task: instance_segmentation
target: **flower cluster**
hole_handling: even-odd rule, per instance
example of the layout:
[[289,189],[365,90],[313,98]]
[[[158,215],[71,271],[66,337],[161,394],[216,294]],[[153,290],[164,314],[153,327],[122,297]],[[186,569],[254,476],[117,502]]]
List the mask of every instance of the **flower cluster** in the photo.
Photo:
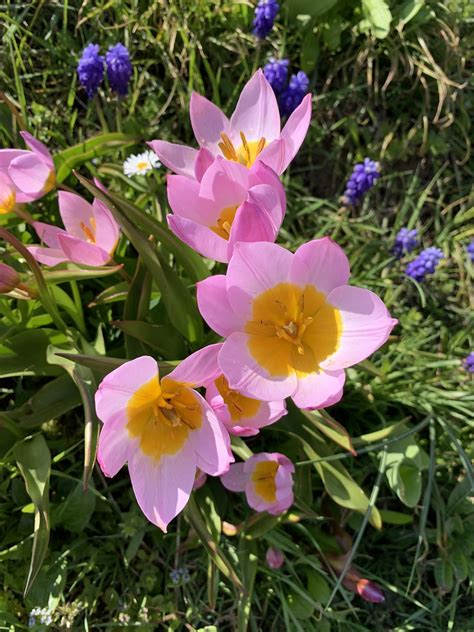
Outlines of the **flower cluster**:
[[355,206],[362,198],[369,189],[373,187],[376,181],[380,176],[380,164],[368,158],[365,158],[363,162],[355,165],[352,173],[348,181],[342,198],[344,204]]
[[255,12],[255,16],[253,22],[253,33],[260,39],[264,39],[272,30],[275,18],[280,8],[279,3],[275,0],[259,0]]
[[309,79],[306,74],[302,71],[292,75],[288,82],[288,76],[289,60],[285,59],[279,60],[271,57],[263,70],[265,77],[272,87],[278,100],[280,112],[282,117],[289,116],[300,104],[308,93],[309,89]]
[[96,395],[96,412],[103,425],[98,444],[98,462],[106,476],[114,476],[127,463],[136,499],[147,518],[165,532],[170,521],[184,508],[193,489],[203,484],[207,475],[219,476],[227,489],[245,494],[250,507],[276,515],[288,510],[293,502],[293,464],[284,454],[262,452],[241,463],[234,463],[229,435],[252,436],[286,415],[285,399],[290,396],[300,408],[313,409],[331,405],[342,398],[346,368],[360,362],[385,343],[395,323],[380,299],[373,292],[349,285],[349,262],[340,248],[327,237],[301,245],[295,254],[274,243],[286,211],[286,193],[279,179],[303,141],[310,122],[311,98],[306,96],[280,132],[280,117],[274,90],[259,70],[244,88],[231,119],[201,95],[193,94],[190,103],[191,124],[200,146],[199,150],[157,140],[150,143],[162,162],[175,172],[167,179],[170,229],[184,242],[204,256],[228,264],[226,274],[214,275],[197,284],[197,302],[203,319],[223,340],[191,354],[167,375],[160,376],[157,361],[146,355],[127,362],[104,377]]
[[99,54],[99,45],[95,44],[90,44],[85,47],[78,63],[77,70],[80,83],[85,90],[89,99],[93,98],[96,94],[104,78],[104,63],[107,69],[107,77],[111,89],[121,96],[125,96],[128,91],[128,84],[133,72],[128,50],[123,44],[119,43],[113,46],[110,46],[105,56],[105,58]]
[[464,363],[464,368],[470,373],[474,373],[474,352],[472,352],[468,354],[468,355],[465,359],[463,365]]
[[474,262],[474,240],[472,240],[468,245],[466,248],[466,250],[470,258],[471,262]]
[[413,251],[419,244],[418,235],[418,231],[415,229],[401,228],[396,236],[394,245],[392,251],[395,257],[400,258],[406,253]]
[[439,263],[444,257],[443,251],[441,249],[434,247],[429,247],[421,252],[416,259],[410,262],[407,266],[405,271],[406,275],[417,281],[423,281],[426,275],[434,273]]

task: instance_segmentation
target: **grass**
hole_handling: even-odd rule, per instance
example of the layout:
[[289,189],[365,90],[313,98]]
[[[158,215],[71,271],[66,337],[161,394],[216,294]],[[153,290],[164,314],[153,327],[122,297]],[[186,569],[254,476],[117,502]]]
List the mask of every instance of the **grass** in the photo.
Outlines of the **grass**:
[[[328,413],[347,429],[359,454],[355,457],[320,432],[311,452],[301,441],[305,421],[295,412],[246,443],[253,452],[278,449],[296,461],[297,503],[283,520],[255,519],[242,498],[227,493],[216,479],[195,494],[199,513],[184,513],[165,535],[148,523],[137,508],[126,471],[107,481],[96,467],[87,495],[81,489],[84,446],[84,415],[81,407],[48,420],[40,427],[52,454],[50,493],[52,537],[45,565],[26,600],[22,594],[31,553],[33,508],[10,451],[12,435],[1,428],[0,527],[3,593],[0,604],[3,629],[24,629],[33,606],[53,608],[55,629],[113,630],[132,625],[142,630],[238,630],[330,630],[463,631],[473,628],[472,593],[474,555],[472,379],[461,364],[472,347],[472,269],[464,248],[473,237],[471,137],[472,82],[465,65],[473,53],[472,9],[461,1],[444,5],[431,1],[417,19],[379,41],[357,33],[350,14],[341,14],[342,45],[333,51],[317,33],[318,55],[313,74],[314,118],[306,143],[284,178],[289,210],[278,241],[292,249],[312,238],[329,235],[344,247],[351,261],[352,281],[377,292],[400,322],[386,348],[349,372],[344,399]],[[129,180],[119,174],[124,157],[152,138],[193,141],[187,111],[191,89],[206,94],[230,113],[244,82],[271,54],[288,56],[297,68],[305,34],[284,11],[269,41],[258,45],[250,34],[251,4],[201,1],[133,2],[7,4],[3,9],[4,34],[0,131],[5,146],[16,145],[23,122],[56,152],[103,132],[121,132],[134,138],[126,148],[110,149],[78,168],[83,173],[96,172],[110,187],[152,214],[166,211],[163,169],[154,180]],[[119,102],[107,92],[89,104],[78,87],[75,72],[78,55],[88,41],[99,41],[103,48],[122,40],[133,52],[134,74],[129,97]],[[112,284],[111,277],[82,281],[68,292],[83,308],[88,339],[93,341],[100,325],[108,355],[123,357],[124,335],[110,323],[122,318],[124,295],[115,276],[116,300],[95,299]],[[407,258],[396,262],[390,251],[395,235],[401,226],[418,227],[423,246],[441,246],[446,256],[435,275],[420,284],[403,275]],[[373,606],[342,587],[327,560],[349,536],[350,559],[363,575],[384,587],[386,602]],[[320,478],[331,464],[342,466],[383,514],[383,530],[371,526],[368,512],[356,512],[333,501],[334,490]],[[360,207],[348,211],[338,201],[354,162],[367,155],[382,161],[383,175]],[[30,374],[3,379],[0,395],[7,413],[26,403],[51,377]],[[2,341],[8,340],[13,322],[39,328],[51,326],[39,309],[9,308],[2,299]],[[220,547],[248,591],[243,598],[209,559],[198,532]],[[285,566],[276,572],[265,565],[265,551],[271,544],[285,553]],[[35,204],[33,212],[47,222],[58,216],[52,195]],[[133,274],[134,251],[122,243],[119,255]],[[172,582],[170,571],[187,567],[191,581]],[[14,229],[26,244],[32,236],[19,221]],[[400,481],[393,469],[404,459],[409,466]],[[151,323],[161,317],[157,306],[144,317]],[[246,448],[236,440],[235,452],[242,455]],[[32,412],[41,410],[41,401],[35,399]],[[66,183],[81,190],[71,175]]]

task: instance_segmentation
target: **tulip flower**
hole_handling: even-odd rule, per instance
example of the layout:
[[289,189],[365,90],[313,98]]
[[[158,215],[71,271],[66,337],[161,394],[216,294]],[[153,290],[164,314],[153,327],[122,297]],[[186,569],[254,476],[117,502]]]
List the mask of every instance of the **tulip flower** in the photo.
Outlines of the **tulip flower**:
[[34,222],[33,225],[39,237],[48,247],[31,246],[28,249],[38,262],[51,266],[67,261],[83,265],[96,266],[102,266],[110,261],[118,241],[120,230],[110,211],[104,203],[96,198],[92,205],[77,194],[61,191],[58,194],[60,214],[66,230],[40,222]]
[[284,563],[285,558],[283,552],[279,549],[275,547],[269,547],[266,552],[266,560],[267,564],[270,568],[275,570],[281,568]]
[[9,178],[5,174],[0,171],[0,215],[9,213],[13,211],[15,207],[16,199],[16,191],[13,184]]
[[10,185],[16,194],[16,202],[22,203],[29,202],[41,198],[55,186],[56,182],[53,158],[46,146],[27,132],[21,131],[21,136],[30,150],[4,149],[0,151],[0,174],[7,178]]
[[8,293],[15,289],[21,283],[19,275],[15,269],[8,265],[0,262],[0,294]]
[[226,275],[212,276],[198,284],[197,294],[199,310],[210,327],[226,339],[218,355],[218,363],[230,386],[245,395],[266,401],[274,401],[291,396],[299,408],[312,409],[330,406],[341,399],[345,377],[344,369],[360,362],[385,343],[396,321],[392,318],[381,300],[369,290],[348,285],[350,271],[348,260],[340,247],[327,237],[306,243],[293,254],[279,245],[263,242],[236,244]]
[[195,482],[197,468],[210,475],[217,476],[227,471],[233,458],[230,448],[229,435],[203,397],[193,388],[209,378],[209,367],[213,370],[215,363],[215,347],[210,346],[191,355],[160,381],[158,364],[152,357],[144,356],[127,362],[107,375],[101,383],[95,397],[97,415],[103,423],[98,446],[98,462],[105,475],[113,478],[127,462],[132,485],[138,504],[148,519],[165,532],[169,523],[186,505]]
[[278,103],[272,88],[264,76],[262,70],[258,70],[244,87],[234,111],[230,119],[215,105],[204,97],[193,92],[190,104],[190,116],[193,129],[200,150],[159,140],[153,141],[149,143],[162,162],[175,173],[194,179],[200,180],[204,169],[210,165],[215,157],[222,156],[227,160],[239,163],[250,168],[258,158],[278,174],[284,172],[302,144],[309,126],[311,115],[311,95],[307,95],[289,118],[282,131]]
[[293,475],[295,468],[291,461],[285,456],[279,453],[260,453],[252,456],[246,462],[232,465],[227,473],[221,475],[221,480],[224,486],[231,491],[239,492],[244,491],[249,506],[259,512],[265,511],[273,515],[279,515],[289,509],[293,503]]
[[237,163],[230,162],[218,156],[204,174],[200,183],[181,175],[172,175],[168,177],[167,191],[169,203],[174,214],[167,216],[169,227],[180,239],[204,256],[222,262],[228,262],[232,255],[235,243],[239,241],[274,241],[284,217],[286,206],[285,192],[275,172],[261,162],[257,162],[251,170]]

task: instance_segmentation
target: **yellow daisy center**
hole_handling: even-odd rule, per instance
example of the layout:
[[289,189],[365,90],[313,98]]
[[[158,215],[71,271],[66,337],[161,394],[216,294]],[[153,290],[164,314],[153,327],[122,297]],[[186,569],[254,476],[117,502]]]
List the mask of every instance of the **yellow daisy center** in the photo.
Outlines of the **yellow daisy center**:
[[149,164],[147,161],[142,161],[137,163],[136,168],[141,171],[144,170],[148,169],[150,165]]
[[243,419],[255,417],[260,407],[260,401],[244,396],[238,391],[229,388],[228,380],[222,375],[215,380],[215,385],[219,393],[222,397],[229,411],[231,418],[232,425],[237,425],[241,423]]
[[139,437],[140,447],[144,454],[158,460],[165,455],[173,455],[182,449],[190,433],[200,427],[202,423],[202,413],[196,395],[192,389],[179,382],[166,378],[160,383],[158,375],[139,388],[130,399],[127,406],[127,430],[132,437]]
[[253,300],[252,311],[252,319],[246,323],[245,331],[249,334],[248,345],[249,350],[254,359],[273,376],[287,377],[293,372],[302,377],[319,370],[319,364],[338,349],[342,328],[342,320],[339,310],[326,303],[324,294],[316,290],[314,286],[307,285],[303,288],[291,283],[281,283],[260,294]]
[[253,483],[255,488],[255,493],[269,503],[273,503],[276,502],[276,487],[275,478],[279,465],[277,461],[259,461],[256,465],[251,477]]
[[231,161],[238,162],[246,167],[250,168],[258,157],[267,144],[266,140],[263,136],[259,140],[253,141],[248,141],[244,133],[240,131],[240,135],[242,143],[238,148],[235,147],[228,135],[223,132],[221,134],[221,141],[218,145],[226,159]]

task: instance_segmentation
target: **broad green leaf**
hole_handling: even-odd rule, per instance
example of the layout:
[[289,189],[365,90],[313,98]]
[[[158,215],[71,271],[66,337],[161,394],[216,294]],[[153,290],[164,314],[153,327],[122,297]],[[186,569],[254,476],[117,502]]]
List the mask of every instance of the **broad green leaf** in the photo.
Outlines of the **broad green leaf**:
[[[149,315],[152,281],[152,277],[141,257],[137,260],[134,274],[128,290],[128,294],[123,309],[123,321],[134,321],[143,320]],[[124,341],[127,359],[132,359],[148,354],[142,342],[137,336],[129,335],[128,331],[122,330],[124,333]]]
[[381,441],[387,438],[393,434],[400,429],[404,425],[406,420],[401,421],[376,431],[370,433],[364,434],[354,440],[356,444],[361,442],[366,443],[372,443]]
[[413,515],[410,515],[395,511],[387,510],[380,510],[381,517],[384,523],[398,525],[403,525],[413,523]]
[[14,455],[21,474],[24,479],[27,491],[35,507],[34,530],[34,535],[30,566],[24,592],[26,597],[38,574],[47,552],[48,548],[50,530],[49,515],[49,482],[51,462],[50,452],[43,435],[37,435],[26,439],[17,444],[14,449]]
[[125,321],[114,321],[111,323],[128,335],[134,337],[147,345],[156,351],[166,359],[179,358],[183,358],[186,353],[186,349],[183,338],[175,328],[170,325],[156,325],[144,322],[123,320]]
[[6,377],[32,375],[38,376],[59,375],[61,370],[48,364],[46,357],[46,350],[50,344],[59,345],[69,343],[66,335],[54,329],[41,328],[36,330],[26,330],[11,337],[0,344],[0,377]]
[[74,533],[81,533],[87,526],[94,511],[96,503],[96,495],[92,492],[90,488],[85,492],[81,484],[76,484],[64,501],[57,506],[52,514],[51,519],[54,527],[58,525]]
[[284,516],[274,516],[264,512],[260,512],[251,515],[249,519],[244,523],[242,531],[247,538],[258,539],[270,531],[276,526],[282,522]]
[[325,435],[333,441],[355,456],[357,454],[353,447],[352,440],[347,430],[335,420],[324,410],[318,411],[306,411],[302,410],[301,412]]
[[390,33],[390,24],[392,19],[392,15],[389,6],[385,0],[362,0],[362,10],[368,24],[370,30],[377,39],[384,39]]
[[311,602],[305,599],[299,594],[295,592],[290,592],[286,594],[286,598],[288,606],[295,618],[303,620],[308,619],[312,616],[314,611],[314,607]]
[[297,16],[302,15],[307,15],[313,17],[318,17],[323,15],[335,6],[340,0],[286,0],[286,5],[289,10],[290,19],[296,19]]
[[426,0],[408,0],[399,5],[398,2],[393,9],[394,19],[398,20],[401,25],[404,26],[411,21],[426,4]]
[[387,480],[391,488],[405,505],[409,507],[414,507],[419,501],[422,489],[422,478],[421,474],[422,470],[427,469],[429,464],[429,459],[427,454],[417,445],[414,437],[407,437],[389,445],[387,452],[386,462],[387,466],[386,473]]
[[66,583],[67,576],[68,560],[64,554],[51,563],[43,566],[40,571],[29,593],[27,600],[29,608],[38,607],[44,607],[52,611],[57,607],[60,601],[61,595]]
[[331,591],[328,583],[324,577],[314,569],[309,569],[306,571],[307,579],[307,587],[309,595],[311,596],[313,600],[324,605],[328,602],[331,594]]
[[434,566],[434,574],[436,583],[439,588],[444,592],[449,592],[452,590],[454,583],[454,570],[451,561],[445,558],[437,559]]

